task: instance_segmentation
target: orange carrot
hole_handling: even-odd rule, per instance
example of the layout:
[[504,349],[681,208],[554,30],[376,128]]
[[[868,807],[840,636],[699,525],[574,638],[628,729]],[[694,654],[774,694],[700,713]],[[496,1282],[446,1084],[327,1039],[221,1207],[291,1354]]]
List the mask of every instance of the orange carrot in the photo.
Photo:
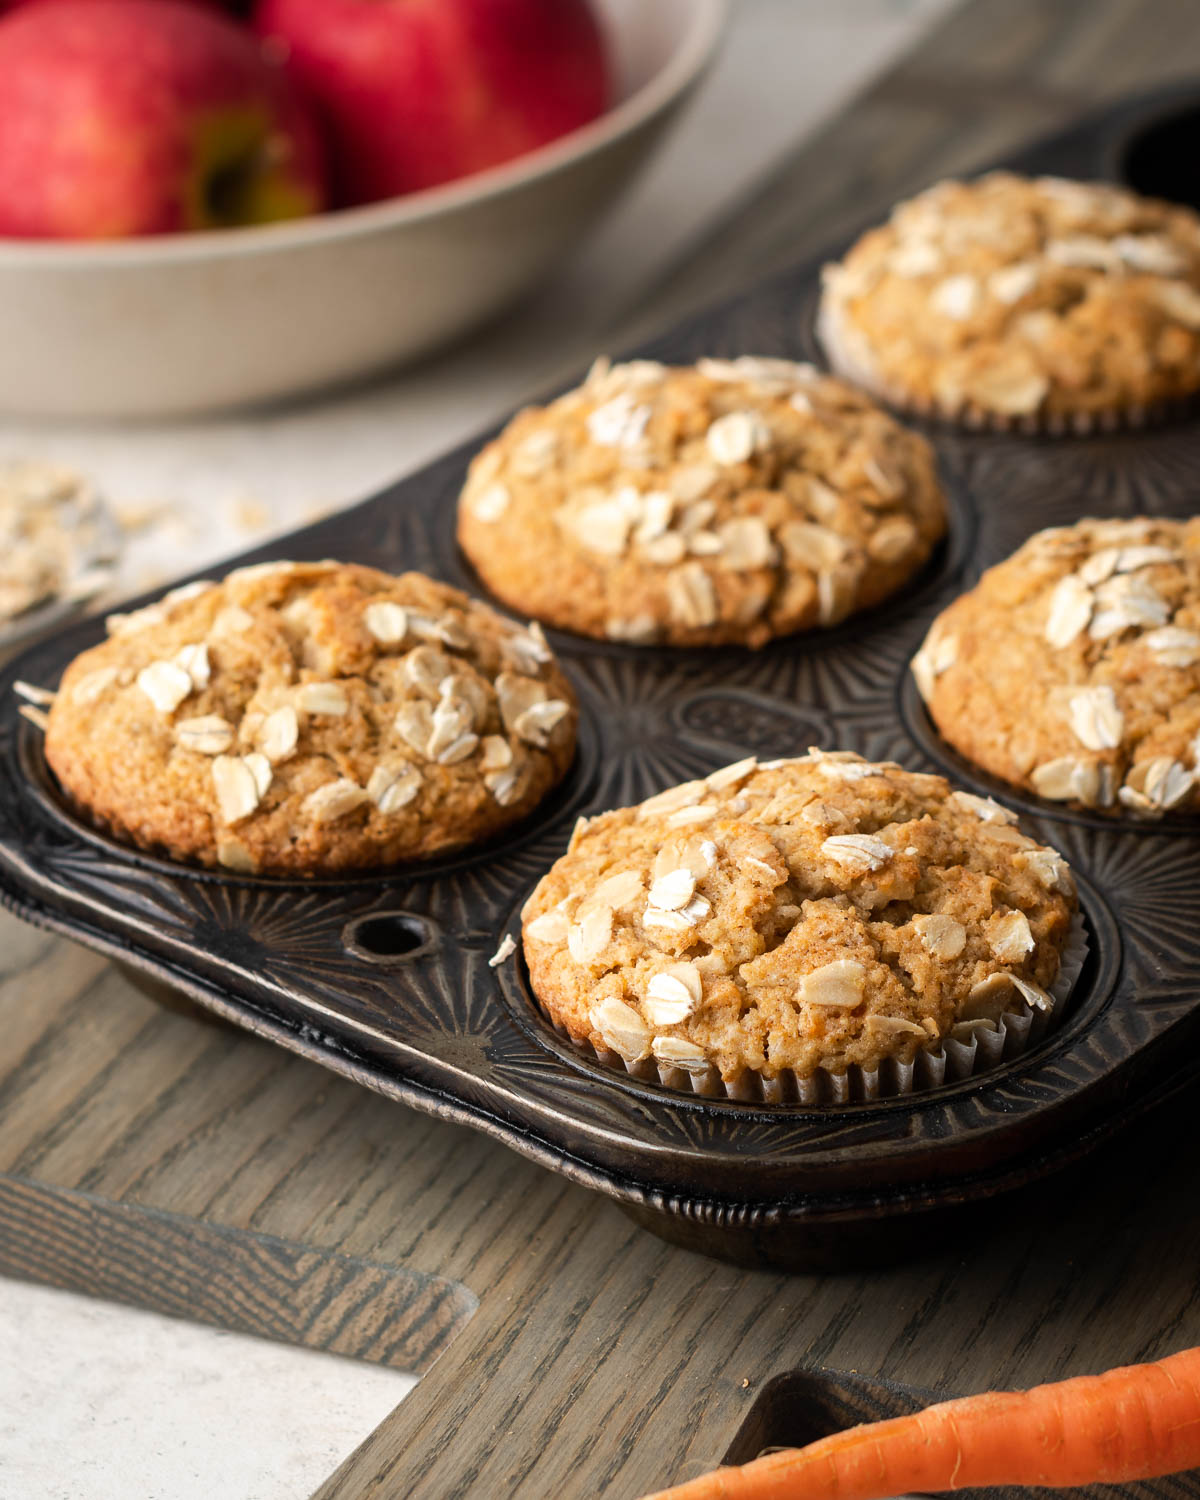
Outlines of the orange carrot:
[[913,1491],[942,1491],[996,1485],[1067,1487],[1098,1483],[1119,1484],[1200,1467],[1200,1349],[1190,1349],[1153,1363],[1129,1366],[1019,1392],[994,1392],[948,1401],[908,1416],[851,1428],[798,1449],[773,1453],[741,1467],[724,1468],[657,1494],[645,1500],[881,1500]]

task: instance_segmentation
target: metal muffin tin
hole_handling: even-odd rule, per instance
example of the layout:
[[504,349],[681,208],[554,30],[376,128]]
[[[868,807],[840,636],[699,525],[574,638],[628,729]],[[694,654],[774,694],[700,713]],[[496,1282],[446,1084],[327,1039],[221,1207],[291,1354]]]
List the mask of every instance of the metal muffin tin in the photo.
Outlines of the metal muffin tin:
[[[1088,515],[1186,515],[1196,507],[1200,418],[1142,432],[1048,439],[931,430],[953,509],[949,541],[897,600],[832,630],[776,642],[761,651],[642,649],[549,633],[581,702],[580,751],[562,787],[505,838],[457,856],[353,879],[288,881],[215,874],[142,855],[87,827],[62,797],[43,760],[40,732],[17,716],[10,688],[17,677],[52,688],[73,656],[102,638],[99,622],[82,623],[30,650],[0,680],[0,900],[20,914],[93,946],[231,1020],[404,1103],[481,1129],[553,1170],[613,1198],[650,1229],[679,1244],[744,1263],[796,1270],[893,1257],[922,1242],[939,1220],[1046,1177],[1192,1078],[1200,1068],[1200,819],[1151,825],[1074,813],[1015,793],[973,770],[938,739],[906,667],[934,614],[1035,530]],[[495,970],[487,964],[536,881],[565,847],[577,815],[632,802],[751,752],[770,759],[812,746],[845,748],[949,777],[1019,807],[1026,832],[1062,850],[1077,874],[1091,951],[1064,1022],[1030,1052],[984,1075],[909,1098],[815,1109],[699,1100],[615,1074],[561,1040],[534,1007],[520,953]],[[269,555],[312,560],[332,555],[393,570],[417,568],[487,598],[453,541],[455,501],[474,443],[353,509],[272,544]],[[671,362],[748,352],[819,360],[812,330],[818,267],[814,264],[716,309],[638,352]],[[1114,175],[1129,142],[1175,112],[1200,119],[1200,95],[1176,92],[1126,105],[1018,159],[1019,169],[1089,177]]]

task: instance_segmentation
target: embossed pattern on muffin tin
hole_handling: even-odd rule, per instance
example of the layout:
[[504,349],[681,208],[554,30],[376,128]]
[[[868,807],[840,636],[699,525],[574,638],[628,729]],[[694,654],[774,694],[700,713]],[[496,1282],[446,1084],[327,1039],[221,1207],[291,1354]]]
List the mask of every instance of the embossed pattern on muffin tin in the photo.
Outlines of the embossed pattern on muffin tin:
[[[937,1218],[990,1200],[1062,1166],[1198,1071],[1200,1018],[1200,833],[1195,822],[1147,824],[1076,814],[998,787],[942,746],[910,684],[906,665],[935,613],[1034,530],[1084,515],[1189,514],[1200,486],[1200,421],[1149,432],[1052,440],[970,435],[932,427],[953,509],[951,539],[896,601],[827,631],[773,643],[759,652],[643,649],[550,634],[582,703],[581,753],[563,788],[518,829],[488,847],[382,874],[307,882],[237,878],[140,855],[82,824],[45,769],[38,732],[15,714],[10,685],[16,676],[52,687],[71,658],[102,635],[98,622],[84,623],[28,652],[0,678],[0,899],[17,911],[119,958],[224,1016],[407,1104],[475,1126],[576,1181],[610,1195],[655,1232],[696,1249],[753,1264],[799,1269],[891,1257],[920,1242]],[[754,751],[767,759],[812,745],[852,749],[916,769],[948,771],[959,785],[990,792],[1020,808],[1026,831],[1061,850],[1077,872],[1091,951],[1064,1022],[1027,1054],[984,1075],[912,1097],[816,1109],[703,1100],[612,1073],[559,1038],[533,1005],[519,954],[495,970],[487,964],[539,876],[564,849],[576,814],[628,803]],[[333,555],[397,570],[413,566],[487,597],[454,546],[453,503],[475,443],[351,511],[271,545],[272,555],[311,559]],[[814,265],[700,317],[643,352],[674,362],[747,352],[813,359]],[[1097,176],[1120,113],[1044,147],[1015,166]]]

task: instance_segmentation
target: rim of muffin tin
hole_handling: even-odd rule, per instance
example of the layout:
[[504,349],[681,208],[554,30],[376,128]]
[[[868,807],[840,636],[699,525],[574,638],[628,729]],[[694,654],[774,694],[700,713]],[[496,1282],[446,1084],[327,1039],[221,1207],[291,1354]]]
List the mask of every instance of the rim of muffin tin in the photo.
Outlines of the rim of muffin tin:
[[909,662],[905,662],[896,686],[896,706],[902,725],[919,750],[956,786],[962,785],[1026,815],[1112,833],[1125,833],[1138,837],[1149,835],[1200,838],[1200,813],[1166,813],[1160,818],[1140,818],[1117,803],[1119,810],[1108,813],[1091,811],[1073,803],[1048,800],[991,774],[950,745],[939,732],[915,682]]
[[[378,1056],[322,1034],[318,1027],[229,994],[219,985],[165,957],[146,952],[132,958],[142,974],[203,1005],[219,1019],[245,1027],[394,1100],[483,1130],[538,1164],[619,1202],[668,1239],[689,1223],[702,1233],[690,1247],[721,1258],[791,1270],[811,1268],[806,1241],[787,1241],[786,1253],[762,1259],[759,1245],[746,1233],[826,1225],[850,1251],[880,1223],[983,1202],[1060,1170],[1182,1086],[1186,1079],[1173,1074],[1115,1109],[1087,1117],[1081,1129],[1028,1138],[1020,1150],[966,1161],[952,1176],[884,1159],[877,1165],[869,1143],[849,1147],[850,1162],[839,1160],[839,1148],[819,1141],[817,1173],[808,1181],[808,1152],[793,1145],[780,1163],[759,1148],[736,1145],[715,1158],[724,1167],[739,1163],[741,1181],[731,1184],[696,1179],[698,1160],[710,1155],[696,1143],[639,1141],[616,1159],[582,1154],[547,1127],[546,1110],[533,1130],[469,1096],[458,1097],[421,1078],[396,1075]],[[36,924],[78,940],[84,927],[91,945],[120,963],[131,960],[126,946],[109,932],[6,889],[0,879],[0,903]],[[655,1107],[668,1104],[678,1113],[708,1113],[715,1102],[654,1090],[630,1080],[620,1093],[637,1096],[637,1119],[647,1121]],[[944,1110],[979,1092],[960,1085],[898,1101],[879,1101],[868,1107],[874,1117],[899,1104],[912,1114]],[[800,1111],[784,1106],[733,1106],[746,1125],[801,1124]],[[551,1118],[587,1128],[595,1115],[571,1113],[569,1098]],[[818,1125],[845,1120],[847,1108],[807,1112],[807,1121]],[[767,1184],[755,1181],[756,1166],[784,1169]],[[1109,960],[1101,977],[1108,995],[1115,986],[1116,969]],[[990,1133],[1005,1126],[1006,1116],[992,1112]],[[941,1132],[926,1141],[926,1149],[938,1150]],[[961,1133],[951,1133],[947,1145],[963,1146]],[[844,1265],[839,1253],[824,1267]],[[866,1122],[861,1112],[846,1123]]]
[[510,934],[516,945],[514,953],[497,968],[498,989],[512,1018],[539,1046],[573,1070],[644,1100],[683,1104],[733,1117],[804,1119],[821,1120],[835,1114],[873,1115],[878,1112],[903,1113],[926,1103],[945,1103],[975,1095],[993,1086],[1037,1072],[1048,1060],[1067,1051],[1104,1015],[1113,999],[1123,964],[1123,946],[1119,928],[1106,899],[1090,880],[1072,867],[1079,895],[1079,911],[1087,950],[1077,980],[1062,1003],[1062,1012],[1028,1049],[968,1076],[911,1092],[874,1098],[828,1099],[816,1104],[792,1100],[773,1101],[702,1094],[662,1083],[648,1070],[636,1073],[604,1060],[588,1043],[575,1041],[545,1010],[534,991],[521,939],[521,910],[537,884],[529,885],[497,930],[497,944]]
[[27,792],[50,821],[112,858],[169,878],[182,878],[239,886],[312,890],[419,881],[428,882],[464,871],[501,856],[513,854],[559,827],[567,828],[594,797],[599,779],[600,755],[599,735],[586,702],[580,699],[575,753],[561,779],[519,821],[500,829],[484,841],[431,857],[324,875],[252,874],[175,859],[164,848],[156,852],[136,846],[110,830],[102,820],[81,808],[60,784],[45,756],[43,731],[25,720],[16,731],[16,755]]

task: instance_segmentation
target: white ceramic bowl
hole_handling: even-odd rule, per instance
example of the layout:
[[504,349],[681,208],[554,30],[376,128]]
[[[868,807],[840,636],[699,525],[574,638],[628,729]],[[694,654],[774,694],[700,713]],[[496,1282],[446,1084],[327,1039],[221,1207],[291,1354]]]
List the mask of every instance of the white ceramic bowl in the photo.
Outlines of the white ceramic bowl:
[[423,354],[494,314],[518,297],[588,228],[630,179],[705,69],[720,33],[725,0],[596,0],[614,56],[619,102],[599,120],[517,161],[455,183],[394,200],[273,226],[106,243],[0,242],[0,410],[25,415],[132,417],[183,415],[277,400],[365,375]]

